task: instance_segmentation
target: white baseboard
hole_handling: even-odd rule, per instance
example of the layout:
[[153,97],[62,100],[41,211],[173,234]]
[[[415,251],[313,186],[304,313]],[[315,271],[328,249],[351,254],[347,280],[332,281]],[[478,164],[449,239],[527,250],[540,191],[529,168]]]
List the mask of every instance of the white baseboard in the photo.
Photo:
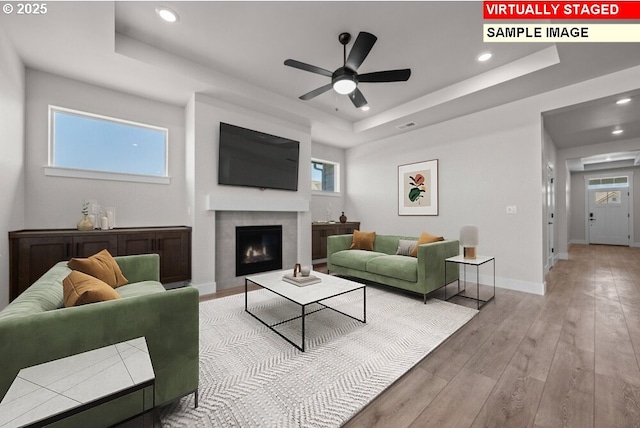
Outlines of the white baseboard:
[[[546,294],[546,281],[540,284],[536,283],[506,278],[496,277],[495,284],[496,288],[500,288],[540,295]],[[493,286],[493,275],[480,274],[480,284],[486,286]],[[467,275],[467,283],[474,284],[476,280],[475,274],[471,275]],[[460,279],[463,279],[461,275]]]
[[640,243],[636,242],[637,243],[633,243],[632,242],[631,247],[640,247]]
[[584,240],[573,240],[569,241],[569,244],[588,245],[588,241]]
[[194,284],[192,283],[191,285],[198,289],[200,297],[201,296],[202,296],[216,293],[217,289],[217,285],[216,282],[211,282],[209,283],[198,284]]
[[506,289],[534,294],[539,295],[546,295],[546,282],[540,283],[536,283],[512,279],[504,278],[496,278],[496,287]]
[[563,253],[558,253],[557,258],[560,260],[569,260],[569,256],[567,252],[561,252]]

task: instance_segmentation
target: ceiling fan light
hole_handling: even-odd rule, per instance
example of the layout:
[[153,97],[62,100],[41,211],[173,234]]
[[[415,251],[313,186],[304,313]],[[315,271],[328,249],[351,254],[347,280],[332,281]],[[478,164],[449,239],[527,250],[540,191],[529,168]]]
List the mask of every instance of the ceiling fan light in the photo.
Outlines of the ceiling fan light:
[[619,135],[623,133],[624,131],[621,129],[617,129],[613,131],[612,130],[612,134],[617,135]]
[[356,88],[356,83],[354,80],[350,79],[346,76],[333,82],[333,89],[338,93],[344,95],[352,93]]
[[624,98],[617,101],[616,104],[621,105],[623,105],[629,103],[631,100],[631,98]]

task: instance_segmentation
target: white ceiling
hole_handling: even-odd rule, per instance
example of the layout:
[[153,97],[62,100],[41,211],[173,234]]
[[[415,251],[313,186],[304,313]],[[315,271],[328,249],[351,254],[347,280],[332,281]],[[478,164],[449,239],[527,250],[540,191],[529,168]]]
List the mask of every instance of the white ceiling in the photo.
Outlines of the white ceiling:
[[[47,15],[36,17],[0,14],[0,25],[29,67],[183,106],[195,92],[310,126],[313,140],[345,148],[404,132],[396,127],[412,121],[421,127],[640,64],[640,44],[557,44],[514,43],[488,44],[482,42],[482,2],[384,2],[380,1],[336,2],[177,2],[49,2]],[[372,109],[366,113],[355,108],[347,98],[330,91],[307,102],[297,97],[328,82],[329,78],[284,66],[283,61],[290,58],[332,70],[342,65],[342,47],[336,38],[346,30],[355,38],[360,30],[374,33],[379,38],[358,73],[411,67],[412,77],[406,82],[378,84],[359,84]],[[558,122],[547,127],[560,149],[597,138],[595,134],[622,121],[628,122],[625,139],[640,131],[633,117],[622,118],[623,110],[595,102],[591,105],[547,114],[544,121]],[[159,5],[169,6],[181,16],[173,25],[160,20],[154,10]],[[585,107],[603,121],[590,125],[579,109]],[[490,49],[495,57],[487,63],[476,63],[475,56]],[[633,115],[640,118],[638,98]],[[608,110],[608,115],[600,116],[599,110]],[[575,116],[575,120],[565,120],[567,115]]]
[[[639,139],[638,150],[634,151],[606,153],[599,155],[573,159],[569,159],[569,170],[577,171],[625,167],[640,165],[640,89],[630,92],[619,94],[582,103],[543,113],[544,125],[558,147],[567,148],[586,146],[628,139]],[[620,105],[616,101],[630,97],[630,102]],[[621,134],[611,134],[615,130],[623,130]]]

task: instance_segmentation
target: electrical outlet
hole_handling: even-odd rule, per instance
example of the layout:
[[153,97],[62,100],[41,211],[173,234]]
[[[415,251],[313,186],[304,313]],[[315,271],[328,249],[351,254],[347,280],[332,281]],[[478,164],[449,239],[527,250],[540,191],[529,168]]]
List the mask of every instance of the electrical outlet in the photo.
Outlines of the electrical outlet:
[[517,207],[515,206],[507,206],[506,209],[507,214],[516,214],[517,212]]

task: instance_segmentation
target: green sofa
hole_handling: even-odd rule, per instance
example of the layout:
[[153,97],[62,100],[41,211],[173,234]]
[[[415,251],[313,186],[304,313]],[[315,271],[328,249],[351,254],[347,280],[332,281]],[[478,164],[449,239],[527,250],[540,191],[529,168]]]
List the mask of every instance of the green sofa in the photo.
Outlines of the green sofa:
[[359,250],[350,250],[353,235],[348,235],[335,235],[327,237],[327,266],[330,273],[353,277],[374,282],[421,294],[426,302],[427,294],[458,279],[458,269],[453,268],[447,270],[447,276],[445,280],[445,259],[459,254],[459,240],[446,240],[427,244],[423,244],[418,247],[417,257],[396,255],[400,239],[417,241],[418,237],[412,237],[388,235],[376,235],[373,251]]
[[[199,375],[199,293],[193,286],[167,291],[159,281],[159,257],[155,254],[114,257],[129,283],[116,289],[122,298],[108,301],[64,308],[62,281],[71,271],[64,262],[59,262],[0,312],[0,397],[4,397],[20,369],[142,336],[146,339],[156,378],[155,399],[156,405],[161,405],[191,393],[197,394]],[[142,392],[138,391],[54,424],[61,427],[103,427],[110,426],[140,413],[143,406]],[[146,403],[150,405],[151,400],[147,396]]]

